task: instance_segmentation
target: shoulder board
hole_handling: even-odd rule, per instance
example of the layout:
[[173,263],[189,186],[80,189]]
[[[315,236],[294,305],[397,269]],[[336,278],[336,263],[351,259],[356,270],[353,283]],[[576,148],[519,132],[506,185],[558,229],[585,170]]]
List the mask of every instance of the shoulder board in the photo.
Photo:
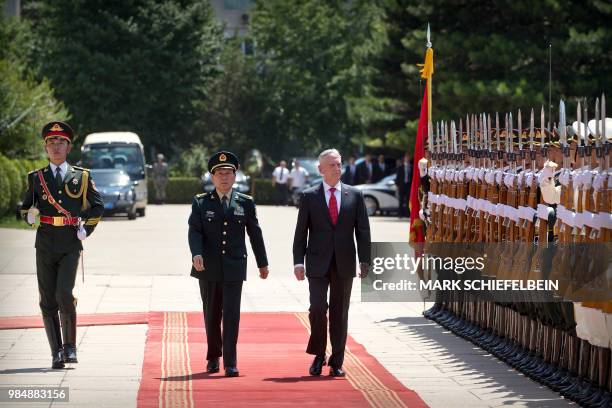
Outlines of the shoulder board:
[[86,171],[88,172],[91,171],[87,168],[85,168],[77,166],[72,166],[74,169],[82,171]]
[[199,193],[198,195],[197,193],[195,197],[197,198],[201,198],[204,197],[209,193]]
[[253,200],[253,197],[243,193],[238,192],[235,194],[239,197],[244,198],[248,200]]
[[29,175],[37,173],[39,171],[44,171],[44,169],[48,166],[44,166],[44,167],[30,171],[28,174]]

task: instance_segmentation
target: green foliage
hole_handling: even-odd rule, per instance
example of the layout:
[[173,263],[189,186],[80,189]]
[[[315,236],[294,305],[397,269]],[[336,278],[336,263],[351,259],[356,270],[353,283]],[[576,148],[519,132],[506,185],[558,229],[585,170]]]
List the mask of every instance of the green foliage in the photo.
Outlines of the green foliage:
[[27,23],[16,19],[4,19],[0,17],[0,152],[13,157],[43,158],[44,151],[41,147],[40,130],[44,124],[51,120],[66,119],[69,115],[63,104],[57,100],[47,80],[43,79],[39,81],[34,79],[26,61],[26,55],[32,43],[32,35]]
[[273,204],[276,202],[274,186],[272,185],[272,181],[269,179],[264,179],[258,178],[254,180],[254,192],[251,192],[255,200],[256,204],[261,205],[268,205]]
[[[191,203],[195,195],[203,192],[200,178],[190,177],[170,177],[166,189],[166,203],[173,204],[186,204]],[[154,202],[155,193],[154,185],[152,179],[148,180],[149,201],[150,203]]]
[[111,2],[100,0],[47,0],[34,3],[29,11],[40,43],[35,56],[42,74],[49,77],[59,96],[69,107],[74,117],[73,124],[83,134],[96,131],[125,130],[135,131],[142,137],[149,153],[151,147],[170,154],[178,147],[186,146],[193,137],[194,125],[202,102],[207,96],[210,80],[216,75],[222,30],[209,3],[195,0],[154,1],[138,0]]
[[9,211],[14,210],[16,203],[19,201],[24,190],[24,183],[25,177],[20,172],[17,166],[9,159],[4,156],[0,155],[0,171],[3,175],[5,180],[0,182],[0,196],[3,196],[0,200],[0,216],[5,214]]
[[170,168],[170,177],[200,177],[207,171],[208,159],[211,153],[208,148],[201,144],[194,144],[180,154],[175,162],[171,163]]
[[[520,1],[492,0],[480,2],[478,7],[472,7],[466,2],[450,7],[448,1],[435,0],[423,3],[404,2],[403,12],[406,16],[403,23],[406,28],[403,44],[405,48],[403,71],[410,78],[418,78],[418,63],[423,63],[427,22],[431,22],[435,69],[433,84],[433,120],[455,119],[468,113],[483,112],[499,112],[543,106],[548,107],[549,45],[552,44],[552,112],[555,116],[559,98],[589,97],[592,101],[603,92],[612,88],[612,76],[608,73],[612,62],[609,46],[612,42],[612,31],[609,24],[612,13],[612,6],[597,0],[574,2],[570,0]],[[420,111],[419,104],[414,104],[408,114],[414,127]],[[419,88],[411,86],[408,100],[420,100]]]
[[268,133],[260,148],[265,152],[274,152],[275,157],[298,154],[312,154],[325,147],[335,146],[340,148],[349,146],[352,135],[363,133],[364,128],[376,115],[368,102],[373,96],[368,84],[371,77],[376,72],[363,62],[380,49],[383,31],[377,6],[367,1],[343,2],[306,2],[294,0],[258,1],[253,11],[252,28],[257,48],[257,60],[260,73],[261,93],[266,104],[259,121]]

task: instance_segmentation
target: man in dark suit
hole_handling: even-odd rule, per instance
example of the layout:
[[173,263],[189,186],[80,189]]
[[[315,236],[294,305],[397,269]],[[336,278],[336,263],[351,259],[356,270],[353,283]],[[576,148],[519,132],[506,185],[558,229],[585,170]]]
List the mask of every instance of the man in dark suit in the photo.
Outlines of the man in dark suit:
[[355,158],[352,156],[350,156],[346,165],[345,165],[343,174],[341,179],[342,183],[349,185],[353,185],[357,184],[357,167],[355,164]]
[[236,348],[239,328],[241,293],[243,283],[246,279],[247,263],[247,252],[245,242],[245,229],[248,234],[259,270],[260,278],[266,279],[268,275],[268,262],[261,229],[258,223],[253,198],[232,189],[239,164],[238,159],[232,152],[220,151],[210,158],[208,166],[215,189],[213,192],[199,194],[194,198],[189,223],[188,235],[193,264],[190,275],[198,279],[203,306],[208,349],[207,354],[207,373],[215,373],[219,371],[219,359],[222,355],[226,377],[238,377]]
[[374,164],[370,154],[365,154],[364,161],[360,163],[357,167],[357,184],[368,184],[373,182],[374,170]]
[[390,167],[386,164],[384,155],[380,154],[376,163],[374,163],[373,172],[372,183],[376,183],[381,180],[385,177],[390,174]]
[[[329,327],[332,352],[328,362],[331,376],[345,376],[342,368],[347,335],[348,312],[353,279],[356,274],[356,255],[358,255],[361,278],[366,277],[371,259],[371,245],[369,221],[363,197],[360,191],[340,182],[341,170],[341,157],[336,149],[328,149],[319,155],[319,171],[323,177],[322,183],[304,191],[301,198],[293,245],[294,273],[298,281],[308,277],[310,300],[309,316],[311,333],[306,352],[315,356],[309,374],[316,376],[320,375],[325,362],[325,352],[327,344],[327,292],[329,287]],[[357,242],[357,251],[354,244],[354,236]]]
[[34,225],[39,218],[40,223],[36,235],[36,268],[41,310],[45,329],[52,354],[52,369],[64,368],[65,363],[77,363],[76,334],[77,323],[76,302],[73,292],[80,255],[83,248],[82,241],[92,233],[102,217],[104,206],[101,196],[89,176],[89,170],[69,165],[66,160],[72,146],[73,130],[67,123],[56,121],[43,126],[42,134],[50,165],[28,173],[28,185],[20,212],[28,224]]
[[410,154],[406,152],[401,164],[397,169],[395,182],[397,189],[398,199],[399,203],[398,205],[399,217],[409,217],[409,210],[408,205],[410,193],[412,177],[412,162],[410,159]]

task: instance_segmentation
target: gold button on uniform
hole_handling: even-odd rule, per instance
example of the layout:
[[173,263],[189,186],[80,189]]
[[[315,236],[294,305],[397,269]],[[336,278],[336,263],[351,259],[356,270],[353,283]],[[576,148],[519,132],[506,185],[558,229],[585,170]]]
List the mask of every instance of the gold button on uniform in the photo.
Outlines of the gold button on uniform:
[[226,241],[222,241],[222,244],[225,245],[226,243]]
[[61,205],[62,201],[63,200],[58,200],[58,204],[59,202]]
[[224,225],[228,225],[227,220],[226,222],[225,220]]
[[226,235],[227,234],[226,231],[223,231],[223,235]]
[[60,190],[57,192],[60,194],[62,194],[62,191]]
[[222,250],[222,254],[225,254],[225,250]]

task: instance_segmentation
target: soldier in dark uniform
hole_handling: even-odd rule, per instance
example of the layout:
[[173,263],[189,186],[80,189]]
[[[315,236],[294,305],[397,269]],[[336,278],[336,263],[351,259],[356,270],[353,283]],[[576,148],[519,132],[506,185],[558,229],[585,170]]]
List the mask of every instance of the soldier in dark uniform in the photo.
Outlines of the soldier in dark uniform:
[[44,126],[42,132],[45,149],[49,159],[49,166],[28,173],[28,188],[23,201],[21,213],[28,224],[34,225],[39,216],[40,224],[36,236],[36,254],[37,276],[43,322],[52,353],[52,369],[63,368],[65,363],[77,363],[76,346],[76,300],[72,295],[82,246],[81,241],[91,234],[100,220],[104,209],[103,202],[86,169],[69,165],[66,160],[72,145],[73,129],[66,123],[55,121]]
[[[216,190],[211,192],[199,194],[194,198],[189,223],[188,237],[193,263],[190,275],[199,279],[200,290],[203,306],[208,347],[207,356],[207,372],[214,373],[219,371],[219,358],[223,355],[225,376],[232,377],[238,376],[236,348],[239,328],[241,293],[243,281],[246,280],[247,256],[245,241],[245,229],[248,233],[261,278],[266,280],[268,273],[268,263],[261,229],[258,223],[253,198],[232,189],[239,164],[238,159],[232,152],[222,151],[213,155],[207,164]],[[223,335],[221,329],[221,322],[223,322]]]

